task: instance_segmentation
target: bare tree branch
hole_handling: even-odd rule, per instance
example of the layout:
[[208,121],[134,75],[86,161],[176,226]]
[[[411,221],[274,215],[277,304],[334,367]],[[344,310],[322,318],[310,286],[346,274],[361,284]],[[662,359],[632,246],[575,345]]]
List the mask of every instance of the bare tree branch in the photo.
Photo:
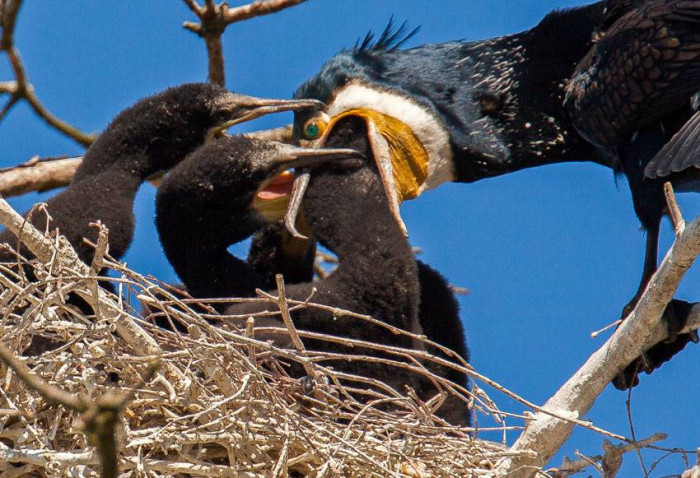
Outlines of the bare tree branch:
[[203,7],[195,0],[183,0],[188,7],[199,19],[201,23],[186,22],[182,25],[187,29],[197,34],[205,40],[208,56],[208,77],[210,82],[218,85],[225,86],[225,72],[223,48],[221,38],[227,27],[231,24],[255,17],[277,12],[302,3],[307,0],[257,0],[249,4],[234,8],[230,8],[226,2],[218,4],[211,0],[206,0]]
[[0,195],[7,197],[20,195],[34,191],[41,192],[68,185],[82,161],[82,157],[63,157],[39,159],[35,157],[29,161],[17,166],[0,170]]
[[[595,400],[612,379],[618,373],[645,350],[668,337],[668,329],[660,318],[674,294],[683,276],[700,252],[700,216],[685,228],[665,257],[635,309],[612,336],[544,405],[543,409],[579,419],[591,408]],[[518,478],[530,478],[546,464],[568,438],[573,430],[574,424],[539,411],[511,448],[512,452],[531,451],[536,453],[519,455],[503,459],[497,468],[497,475]],[[700,306],[695,306],[684,332],[698,328],[696,321]]]
[[228,9],[224,17],[227,24],[238,22],[252,18],[277,12],[282,10],[302,3],[307,0],[258,0],[250,4]]
[[561,467],[547,470],[548,473],[561,478],[577,473],[586,468],[594,465],[600,462],[605,463],[616,462],[618,457],[633,450],[647,446],[667,439],[667,435],[662,433],[657,433],[652,436],[639,442],[622,444],[615,446],[605,439],[604,446],[605,454],[582,458],[574,461],[566,459]]
[[0,93],[10,94],[11,98],[0,115],[0,121],[9,109],[20,100],[26,100],[38,116],[55,129],[84,146],[89,146],[95,139],[97,135],[86,134],[51,114],[40,102],[28,80],[19,51],[14,44],[14,33],[18,14],[23,0],[7,0],[3,4],[2,15],[0,23],[2,27],[2,36],[0,40],[0,51],[4,51],[8,58],[15,77],[15,81],[0,83]]

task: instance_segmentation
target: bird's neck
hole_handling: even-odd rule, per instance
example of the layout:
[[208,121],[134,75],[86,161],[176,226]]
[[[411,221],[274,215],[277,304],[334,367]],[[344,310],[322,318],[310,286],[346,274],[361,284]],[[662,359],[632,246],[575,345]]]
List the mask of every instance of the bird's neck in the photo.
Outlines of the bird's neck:
[[[314,234],[318,241],[338,256],[339,264],[334,274],[341,277],[351,277],[350,281],[357,284],[363,284],[372,289],[395,288],[410,290],[417,286],[417,274],[415,260],[408,241],[390,212],[384,192],[378,180],[367,183],[359,172],[349,175],[335,184],[332,179],[325,184],[325,188],[330,193],[318,195],[312,182],[306,201],[314,204],[305,207],[306,216],[314,229]],[[363,186],[358,187],[358,180]]]
[[232,175],[223,167],[217,170],[216,164],[202,164],[198,161],[190,161],[182,164],[168,175],[159,188],[156,203],[156,224],[163,249],[169,261],[191,294],[196,297],[231,297],[252,295],[256,287],[261,287],[262,283],[249,265],[228,252],[228,247],[250,236],[262,223],[262,219],[248,208],[251,199],[242,194],[226,182],[226,178]]
[[254,295],[255,288],[262,286],[262,282],[246,262],[229,253],[226,247],[213,244],[207,244],[205,239],[200,233],[189,231],[189,241],[183,234],[176,237],[161,234],[161,239],[167,258],[193,297],[212,298],[235,297],[246,297]]
[[73,178],[73,182],[79,181],[99,175],[109,171],[120,177],[130,176],[135,180],[142,182],[149,176],[157,172],[159,168],[149,153],[149,145],[143,131],[134,131],[131,137],[129,129],[122,128],[117,131],[109,129],[102,133],[86,153],[83,161]]
[[[598,157],[591,146],[577,134],[563,107],[566,85],[575,67],[591,46],[591,37],[602,11],[602,1],[589,6],[550,13],[534,28],[521,33],[465,45],[467,60],[475,87],[475,95],[478,100],[482,93],[483,125],[484,137],[499,137],[499,141],[483,141],[497,145],[488,154],[498,157],[497,161],[486,159],[490,165],[497,163],[498,167],[476,174],[466,170],[463,175],[465,181],[480,179],[490,175],[494,176],[530,167],[560,162],[581,161],[598,161]],[[493,94],[493,101],[503,101],[503,108],[491,114],[489,109]],[[456,166],[460,167],[460,150],[456,150]]]

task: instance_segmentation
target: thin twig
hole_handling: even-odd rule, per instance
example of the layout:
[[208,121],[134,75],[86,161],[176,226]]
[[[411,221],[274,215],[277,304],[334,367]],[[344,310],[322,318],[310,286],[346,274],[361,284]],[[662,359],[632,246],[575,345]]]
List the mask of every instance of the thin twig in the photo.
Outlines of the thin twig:
[[[637,441],[636,434],[632,412],[631,408],[633,387],[630,387],[627,393],[626,406],[626,411],[628,422],[630,429],[631,436],[633,440]],[[635,453],[639,462],[641,468],[645,477],[648,478],[649,474],[643,459],[640,448],[636,448]],[[619,460],[621,464],[621,454]],[[619,469],[619,464],[616,468]],[[607,456],[607,450],[606,453]]]
[[664,184],[664,190],[668,211],[673,224],[676,237],[680,237],[682,235],[685,228],[685,223],[679,206],[676,200],[672,184],[669,181]]
[[[277,303],[284,323],[290,334],[291,341],[299,353],[303,356],[306,352],[305,346],[301,340],[292,320],[288,307],[284,282],[282,274],[276,274],[276,283],[278,291],[278,296]],[[315,381],[316,377],[316,373],[312,365],[304,360],[303,365],[308,377]]]
[[38,116],[55,129],[84,146],[89,146],[97,136],[84,133],[53,115],[40,102],[28,80],[19,51],[14,44],[14,36],[16,23],[22,0],[8,0],[4,5],[2,19],[2,36],[0,40],[0,51],[5,51],[15,76],[15,83],[11,92],[7,82],[3,84],[7,87],[0,92],[11,94],[11,98],[5,109],[4,114],[19,100],[26,100]]
[[225,73],[223,47],[221,38],[227,27],[233,23],[277,12],[302,3],[307,0],[258,0],[252,3],[231,9],[226,2],[218,4],[212,0],[206,0],[203,7],[195,0],[183,0],[188,7],[198,18],[201,23],[186,22],[182,25],[187,29],[195,33],[204,39],[208,56],[208,77],[211,82],[225,87]]
[[28,367],[22,362],[4,345],[0,343],[0,359],[15,372],[20,380],[31,389],[39,394],[51,403],[64,406],[72,410],[80,412],[84,412],[88,407],[87,403],[75,396],[44,382],[38,377],[30,371]]

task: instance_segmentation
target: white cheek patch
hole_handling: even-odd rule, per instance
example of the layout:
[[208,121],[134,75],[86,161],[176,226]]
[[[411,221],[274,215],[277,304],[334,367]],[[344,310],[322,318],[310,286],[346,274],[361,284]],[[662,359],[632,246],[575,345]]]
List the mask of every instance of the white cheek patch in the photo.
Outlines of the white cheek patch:
[[448,133],[433,113],[405,96],[385,90],[379,90],[368,87],[359,82],[352,82],[336,92],[334,99],[328,108],[327,113],[332,117],[351,109],[362,108],[368,108],[397,119],[409,126],[416,137],[422,144],[429,156],[428,167],[428,173],[425,181],[419,188],[420,193],[438,186],[442,183],[452,181],[454,177],[453,164],[452,160],[453,156]]

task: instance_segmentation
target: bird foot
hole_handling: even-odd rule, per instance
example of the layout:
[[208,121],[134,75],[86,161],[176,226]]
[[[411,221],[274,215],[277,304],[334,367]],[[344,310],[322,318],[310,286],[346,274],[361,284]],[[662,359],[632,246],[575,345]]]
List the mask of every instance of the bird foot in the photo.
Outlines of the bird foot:
[[668,338],[664,341],[653,346],[636,359],[621,372],[613,381],[613,385],[620,390],[626,390],[639,384],[638,374],[642,371],[649,374],[666,362],[679,352],[690,342],[698,343],[700,341],[697,332],[680,334],[685,326],[690,312],[694,304],[674,299],[669,304],[664,312],[663,318],[668,326]]

